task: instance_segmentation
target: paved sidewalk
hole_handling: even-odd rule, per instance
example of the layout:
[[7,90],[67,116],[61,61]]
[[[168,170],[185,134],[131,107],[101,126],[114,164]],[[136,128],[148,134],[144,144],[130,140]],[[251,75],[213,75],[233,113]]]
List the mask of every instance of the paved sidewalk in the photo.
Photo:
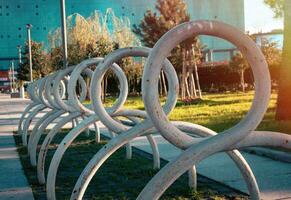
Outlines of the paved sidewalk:
[[13,136],[13,131],[17,131],[18,121],[22,112],[29,101],[25,100],[15,99],[10,99],[9,95],[0,94],[0,200],[30,200],[34,199],[33,196],[32,191],[24,174],[20,160],[18,155]]
[[[273,160],[268,158],[250,154],[244,152],[243,155],[248,162],[252,169],[257,179],[259,187],[261,191],[263,199],[267,200],[284,199],[291,199],[291,164]],[[223,183],[229,186],[245,193],[248,193],[245,183],[237,168],[231,159],[223,153],[220,153],[215,155],[208,158],[200,163],[197,168],[198,173],[213,180]],[[169,143],[163,138],[160,136],[155,136],[156,141],[157,140],[161,157],[166,160],[170,161],[172,160],[181,153],[181,151]],[[145,137],[142,137],[137,139],[133,142],[133,146],[146,152],[151,153],[151,150]]]

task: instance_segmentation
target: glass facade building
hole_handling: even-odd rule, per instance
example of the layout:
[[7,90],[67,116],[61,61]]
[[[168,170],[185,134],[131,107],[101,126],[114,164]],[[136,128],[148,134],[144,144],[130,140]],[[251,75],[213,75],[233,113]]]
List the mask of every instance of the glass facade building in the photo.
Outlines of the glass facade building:
[[[48,32],[60,27],[60,0],[0,0],[0,70],[8,70],[11,62],[14,59],[17,68],[18,52],[17,45],[24,45],[27,36],[25,25],[29,23],[33,25],[31,32],[32,39],[38,42],[42,42],[48,46]],[[132,25],[139,24],[143,17],[147,9],[155,9],[156,0],[66,0],[66,8],[67,16],[77,12],[87,18],[90,14],[97,10],[100,12],[105,13],[108,8],[112,8],[116,16],[120,17],[124,16],[129,18]],[[192,20],[203,19],[208,19],[219,20],[231,24],[244,31],[244,0],[186,0]],[[202,42],[210,49],[226,49],[233,48],[231,44],[220,40],[207,37],[203,37]],[[225,59],[229,55],[219,55],[213,59]]]

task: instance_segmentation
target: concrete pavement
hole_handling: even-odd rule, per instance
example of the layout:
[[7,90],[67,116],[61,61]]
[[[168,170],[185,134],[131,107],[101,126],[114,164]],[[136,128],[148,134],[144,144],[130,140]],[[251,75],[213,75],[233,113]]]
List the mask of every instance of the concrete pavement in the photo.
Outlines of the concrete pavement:
[[17,131],[18,121],[25,107],[29,102],[28,100],[12,99],[7,95],[3,94],[0,94],[0,200],[30,200],[34,199],[33,194],[23,170],[18,154],[16,146],[14,140],[13,135],[13,131]]
[[[291,199],[291,163],[282,162],[267,158],[243,152],[243,155],[251,167],[256,177],[262,196],[264,200],[279,200]],[[218,153],[204,160],[196,167],[199,174],[238,190],[245,193],[248,193],[247,188],[239,171],[231,159],[223,153]],[[177,157],[182,152],[159,135],[156,135],[155,138],[158,144],[160,155],[164,160],[170,161]],[[150,147],[145,137],[136,138],[132,143],[133,146],[148,153],[152,153]],[[110,134],[103,130],[103,134],[109,135]]]

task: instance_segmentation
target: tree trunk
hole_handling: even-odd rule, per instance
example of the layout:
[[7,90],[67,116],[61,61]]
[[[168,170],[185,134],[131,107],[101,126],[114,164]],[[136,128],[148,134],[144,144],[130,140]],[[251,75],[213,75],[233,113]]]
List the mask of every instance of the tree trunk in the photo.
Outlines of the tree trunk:
[[192,98],[196,99],[197,97],[197,93],[196,89],[195,80],[193,75],[193,71],[191,74],[191,88],[192,86],[191,91],[193,91],[193,93]]
[[163,91],[162,84],[163,86],[162,81],[161,75],[160,73],[159,80],[159,91],[161,98],[163,95]]
[[163,87],[165,96],[167,96],[167,86],[165,77],[164,72],[162,69],[161,74]]
[[108,84],[108,76],[105,77],[104,86],[104,102],[105,102],[107,90]]
[[198,70],[198,68],[195,58],[195,49],[193,45],[192,47],[192,51],[193,57],[194,61],[193,59],[194,69],[195,77],[197,85],[198,92],[199,94],[199,98],[202,99],[202,93],[200,85]]
[[86,95],[86,100],[90,100],[90,78],[88,77],[86,77],[86,87],[87,85],[86,90],[87,88]]
[[196,99],[197,97],[196,85],[195,80],[193,74],[195,62],[195,49],[194,45],[192,45],[192,49],[189,60],[190,60],[189,68],[190,80],[190,91],[191,97],[192,99]]
[[191,98],[190,90],[189,89],[189,85],[188,80],[189,76],[187,73],[187,76],[185,78],[185,86],[186,94],[188,98]]
[[244,69],[241,69],[240,74],[239,72],[240,77],[240,81],[242,92],[245,93],[245,86],[244,73]]
[[186,56],[186,64],[185,79],[185,90],[187,99],[191,99],[191,96],[189,88],[189,81],[188,83],[189,75],[189,69],[191,65],[191,56],[189,52],[190,51],[187,51]]
[[195,69],[194,67],[195,71],[194,69],[196,81],[197,83],[197,87],[199,95],[199,98],[202,99],[202,91],[201,90],[199,78],[198,69],[196,62],[194,64]]
[[186,53],[184,48],[182,52],[183,58],[182,68],[181,83],[181,99],[184,100],[185,98],[185,93],[186,93],[185,89],[185,85],[186,69]]
[[284,38],[283,57],[280,74],[279,86],[279,90],[277,102],[277,106],[276,119],[279,120],[291,120],[291,103],[290,99],[291,95],[291,0],[285,0],[284,17]]
[[104,78],[101,83],[101,91],[102,89],[101,93],[101,97],[103,104],[105,100],[104,89]]

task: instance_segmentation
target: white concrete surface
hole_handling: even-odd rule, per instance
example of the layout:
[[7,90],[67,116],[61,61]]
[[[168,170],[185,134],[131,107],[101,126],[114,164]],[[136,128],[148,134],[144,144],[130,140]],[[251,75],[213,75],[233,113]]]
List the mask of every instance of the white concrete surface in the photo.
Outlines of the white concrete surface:
[[18,121],[25,106],[30,102],[26,100],[12,99],[7,95],[0,94],[0,200],[30,200],[34,199],[32,191],[23,170],[17,151],[13,136],[13,131],[17,131]]

